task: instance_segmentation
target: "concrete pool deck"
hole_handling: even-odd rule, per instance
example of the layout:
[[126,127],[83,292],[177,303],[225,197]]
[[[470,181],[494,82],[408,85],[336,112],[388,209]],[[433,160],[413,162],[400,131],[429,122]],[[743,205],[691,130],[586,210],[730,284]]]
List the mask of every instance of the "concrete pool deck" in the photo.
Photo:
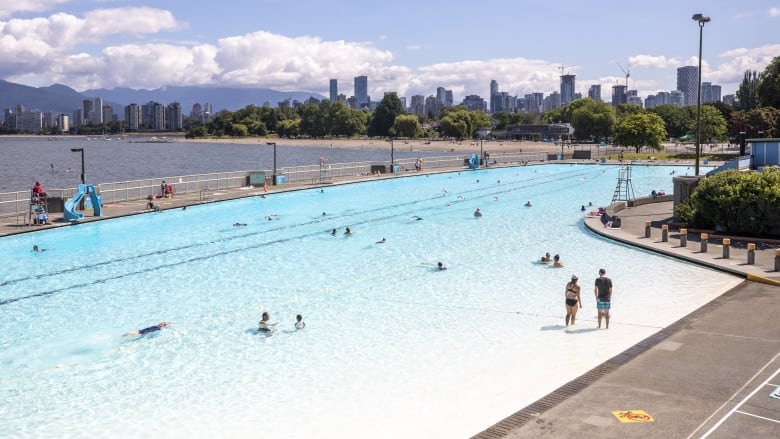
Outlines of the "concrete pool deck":
[[[480,438],[573,437],[702,437],[712,429],[711,437],[780,437],[780,400],[768,396],[780,383],[780,325],[776,322],[780,311],[780,286],[747,281],[673,324],[548,395],[476,435]],[[780,272],[774,271],[775,248],[780,248],[777,243],[762,242],[756,247],[754,265],[747,265],[747,250],[735,239],[728,259],[724,259],[719,240],[711,239],[707,253],[700,252],[700,243],[691,239],[686,247],[680,246],[679,233],[670,229],[668,242],[662,242],[660,226],[671,218],[672,201],[641,205],[621,211],[622,229],[605,229],[597,218],[586,219],[586,224],[593,233],[677,258],[727,271],[744,278],[780,283]],[[178,195],[174,198],[154,200],[164,210],[182,208],[186,206],[264,194],[262,187],[213,191],[205,201],[199,193]],[[146,209],[146,200],[105,205],[102,217],[85,216],[81,223],[136,214],[156,214]],[[64,221],[42,226],[19,226],[14,218],[0,219],[0,236],[68,226]],[[271,188],[269,193],[313,187],[318,185],[287,184]],[[652,422],[621,422],[615,412],[624,420],[645,421],[642,410],[654,418]],[[651,221],[651,237],[645,239],[645,221]],[[336,182],[364,181],[374,177],[354,177]]]

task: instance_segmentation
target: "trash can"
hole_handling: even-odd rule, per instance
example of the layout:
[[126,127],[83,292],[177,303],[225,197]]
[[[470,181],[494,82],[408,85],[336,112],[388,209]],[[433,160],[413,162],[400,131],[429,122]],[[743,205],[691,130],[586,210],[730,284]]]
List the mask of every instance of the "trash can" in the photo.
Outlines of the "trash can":
[[277,185],[282,184],[284,184],[286,180],[286,176],[281,174],[277,174],[275,177],[276,179],[276,183]]

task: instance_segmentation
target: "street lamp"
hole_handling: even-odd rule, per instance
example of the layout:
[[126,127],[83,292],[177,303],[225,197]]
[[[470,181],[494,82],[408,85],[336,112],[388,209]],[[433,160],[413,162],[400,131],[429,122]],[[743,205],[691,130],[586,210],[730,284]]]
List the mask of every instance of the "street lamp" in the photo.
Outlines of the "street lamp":
[[701,85],[702,63],[702,40],[704,24],[710,21],[710,17],[704,17],[700,12],[692,16],[693,21],[697,21],[700,29],[698,65],[697,101],[697,113],[696,124],[697,128],[696,139],[695,174],[695,176],[699,176],[699,165],[701,146]]
[[273,185],[277,185],[277,163],[276,156],[277,158],[276,151],[276,142],[267,142],[267,145],[272,145],[273,147],[273,166],[272,183]]
[[71,152],[80,152],[81,154],[81,184],[85,184],[85,170],[84,153],[84,149],[82,148],[71,148]]
[[393,144],[394,139],[392,138],[388,139],[388,140],[391,144],[391,173],[394,173],[394,142]]
[[482,163],[483,157],[484,159],[483,146],[483,139],[484,138],[480,137],[480,152],[479,163]]

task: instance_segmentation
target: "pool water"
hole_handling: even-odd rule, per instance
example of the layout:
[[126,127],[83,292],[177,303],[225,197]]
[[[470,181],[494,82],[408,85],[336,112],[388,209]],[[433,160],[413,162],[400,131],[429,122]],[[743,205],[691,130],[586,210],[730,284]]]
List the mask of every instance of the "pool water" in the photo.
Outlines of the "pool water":
[[[608,204],[617,185],[618,167],[602,165],[547,165],[459,172],[340,185],[188,207],[3,238],[0,261],[0,437],[162,436],[167,437],[470,437],[673,322],[738,284],[739,278],[617,244],[585,231],[580,206]],[[596,331],[593,283],[601,267],[614,282],[613,316],[609,330]],[[671,189],[671,166],[634,166],[633,187],[637,195]],[[574,329],[564,329],[564,287],[573,272],[579,275],[584,305]],[[174,321],[174,326],[138,339],[122,335],[163,321]],[[544,252],[560,254],[566,268],[558,269],[535,263]],[[264,310],[278,323],[270,335],[255,331]],[[295,314],[302,314],[307,328],[295,332]],[[48,250],[39,254],[31,251],[34,243]],[[435,270],[436,261],[443,261],[448,270]],[[476,207],[485,213],[480,219],[472,216]]]

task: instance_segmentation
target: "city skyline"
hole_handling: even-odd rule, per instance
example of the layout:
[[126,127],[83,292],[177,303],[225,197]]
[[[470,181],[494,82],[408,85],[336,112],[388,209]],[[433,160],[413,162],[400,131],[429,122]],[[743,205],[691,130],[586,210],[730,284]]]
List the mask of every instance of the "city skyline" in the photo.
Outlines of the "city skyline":
[[[206,10],[178,0],[167,1],[164,8],[147,7],[135,0],[118,2],[94,1],[42,0],[0,4],[0,78],[34,87],[61,83],[79,90],[122,87],[150,90],[169,85],[218,85],[273,88],[280,91],[305,90],[329,97],[329,79],[337,79],[344,94],[355,77],[369,77],[368,95],[378,101],[385,92],[397,92],[399,96],[429,95],[439,87],[452,91],[455,103],[472,94],[490,98],[489,83],[494,78],[509,95],[560,92],[560,75],[577,75],[575,92],[587,97],[590,86],[600,85],[603,100],[608,101],[613,86],[626,83],[624,70],[630,72],[627,86],[641,97],[676,90],[676,68],[697,65],[699,26],[690,17],[697,12],[713,18],[703,29],[702,81],[722,85],[722,95],[734,94],[746,70],[762,70],[780,51],[780,3],[762,0],[744,4],[714,4],[704,1],[675,2],[668,0],[630,6],[610,0],[595,6],[562,2],[486,0],[477,7],[459,8],[457,3],[432,1],[421,4],[400,0],[392,4],[374,4],[368,12],[347,0],[319,4],[315,1],[223,3],[224,7]],[[495,26],[496,19],[508,16],[519,17],[506,26]],[[439,26],[430,26],[430,16],[438,16]]]

